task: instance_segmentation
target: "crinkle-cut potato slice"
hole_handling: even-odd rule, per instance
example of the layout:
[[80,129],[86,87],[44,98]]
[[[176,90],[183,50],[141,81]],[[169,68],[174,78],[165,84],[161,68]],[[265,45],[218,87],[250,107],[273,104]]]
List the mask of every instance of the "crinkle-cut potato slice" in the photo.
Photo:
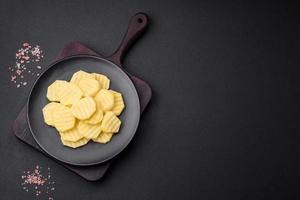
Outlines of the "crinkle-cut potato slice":
[[107,77],[107,76],[100,74],[96,73],[92,73],[93,76],[94,74],[94,78],[100,83],[101,89],[109,89],[110,83],[110,81]]
[[84,97],[73,104],[71,108],[72,114],[77,118],[81,120],[87,119],[91,117],[96,110],[96,104],[93,98],[91,97]]
[[80,133],[79,135],[77,123],[72,129],[62,132],[59,132],[60,135],[63,140],[68,141],[75,142],[83,138],[83,137]]
[[87,77],[94,78],[94,75],[91,74],[87,72],[81,70],[76,72],[75,72],[72,77],[70,81],[72,83],[78,85],[79,81],[83,78],[89,78]]
[[120,119],[111,111],[107,111],[109,112],[106,112],[103,118],[101,125],[101,130],[105,132],[112,132],[114,133],[118,132],[120,127],[121,123]]
[[85,78],[83,78],[79,80],[78,85],[81,90],[82,90],[83,94],[83,96],[92,96],[96,95],[96,94],[100,89],[100,85],[98,81],[93,78],[87,77]]
[[79,121],[78,128],[79,134],[80,134],[84,137],[88,139],[90,139],[97,138],[98,136],[101,132],[101,128],[100,124],[93,125],[89,124],[84,121]]
[[51,102],[44,106],[42,110],[45,123],[51,126],[54,126],[53,113],[54,110],[58,108],[56,107],[63,106],[60,104],[55,102]]
[[49,100],[52,101],[60,101],[61,97],[60,94],[63,89],[64,89],[67,84],[67,81],[59,80],[54,81],[48,88],[47,91],[47,95],[46,95]]
[[61,139],[62,143],[66,146],[73,148],[77,148],[86,144],[87,144],[89,140],[85,138],[83,138],[75,142],[64,140],[62,137]]
[[95,97],[95,100],[99,102],[104,112],[105,111],[111,110],[114,104],[114,97],[113,93],[108,90],[104,89],[101,89],[97,94]]
[[69,108],[65,106],[61,105],[56,108],[55,109],[53,112],[53,119],[55,127],[59,132],[66,131],[71,129],[75,126],[75,122],[76,122],[75,118],[71,112],[70,108]]
[[83,94],[79,87],[76,85],[72,83],[67,83],[67,84],[64,88],[60,93],[59,96],[61,97],[60,102],[64,105],[71,105],[73,104],[81,98]]
[[96,102],[96,110],[94,114],[88,119],[85,121],[89,124],[96,124],[101,122],[103,118],[103,112],[101,106],[99,102]]
[[93,141],[99,143],[104,143],[102,144],[109,142],[111,139],[113,135],[113,133],[109,132],[101,132],[97,138],[92,139]]
[[119,116],[125,107],[125,106],[122,95],[121,93],[111,90],[109,90],[113,93],[114,97],[114,105],[111,111],[115,113],[118,117]]

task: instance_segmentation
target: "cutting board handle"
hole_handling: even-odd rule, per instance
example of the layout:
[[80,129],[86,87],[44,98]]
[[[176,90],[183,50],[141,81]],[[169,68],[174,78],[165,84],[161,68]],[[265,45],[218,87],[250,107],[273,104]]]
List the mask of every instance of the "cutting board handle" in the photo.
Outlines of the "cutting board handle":
[[121,43],[117,49],[112,55],[107,57],[107,59],[111,61],[120,66],[122,66],[122,64],[123,58],[127,51],[134,42],[136,41],[146,28],[148,24],[148,16],[144,13],[136,13],[135,15],[131,17],[128,27],[127,31]]

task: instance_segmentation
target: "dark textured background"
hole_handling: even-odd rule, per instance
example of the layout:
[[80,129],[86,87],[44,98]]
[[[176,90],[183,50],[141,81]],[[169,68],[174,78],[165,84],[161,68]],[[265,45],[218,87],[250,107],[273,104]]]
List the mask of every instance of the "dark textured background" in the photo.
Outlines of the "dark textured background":
[[[30,169],[37,164],[45,167],[50,166],[56,183],[55,199],[91,199],[156,199],[287,199],[300,198],[299,95],[300,10],[299,2],[292,3],[227,1],[179,1],[175,0],[163,1],[118,1],[114,0],[102,1],[21,1],[1,0],[0,5],[0,63],[1,67],[0,84],[1,109],[0,122],[0,199],[6,200],[33,199],[32,195],[23,191],[20,184],[23,170]],[[151,23],[147,32],[126,57],[125,64],[128,70],[150,83],[154,91],[153,100],[143,116],[136,137],[101,182],[87,182],[19,141],[14,136],[9,134],[9,127],[26,100],[30,87],[17,89],[9,81],[8,66],[14,64],[14,54],[22,42],[27,41],[40,44],[45,51],[45,58],[42,64],[44,68],[50,63],[66,42],[79,41],[101,53],[109,54],[116,48],[127,26],[129,17],[140,10],[149,14]]]

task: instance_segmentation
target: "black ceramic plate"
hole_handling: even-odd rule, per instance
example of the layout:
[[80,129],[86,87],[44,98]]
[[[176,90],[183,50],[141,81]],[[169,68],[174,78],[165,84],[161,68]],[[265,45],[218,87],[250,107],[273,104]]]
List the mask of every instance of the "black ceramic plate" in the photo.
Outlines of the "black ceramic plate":
[[[126,147],[133,137],[138,126],[140,115],[140,105],[138,96],[135,87],[126,73],[113,63],[105,59],[96,56],[78,55],[66,58],[55,63],[45,72],[41,76],[36,82],[33,87],[27,102],[27,114],[28,124],[34,138],[41,148],[51,156],[61,161],[69,164],[86,166],[101,163],[112,158],[122,151]],[[70,80],[73,73],[79,70],[83,70],[89,72],[101,73],[107,76],[111,81],[110,88],[122,93],[126,107],[120,117],[122,124],[119,133],[113,136],[112,140],[106,144],[102,144],[90,142],[85,146],[75,149],[63,146],[60,140],[57,130],[44,123],[42,112],[42,108],[49,102],[46,97],[47,87],[56,80]]]

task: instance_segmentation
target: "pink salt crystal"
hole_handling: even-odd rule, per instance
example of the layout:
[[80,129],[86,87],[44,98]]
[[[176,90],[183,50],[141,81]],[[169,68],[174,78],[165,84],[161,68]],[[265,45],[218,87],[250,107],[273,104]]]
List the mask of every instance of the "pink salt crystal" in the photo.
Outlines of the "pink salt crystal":
[[[27,42],[23,42],[25,43],[21,43],[22,47],[15,52],[15,64],[13,67],[9,65],[9,70],[12,72],[17,72],[10,75],[11,82],[16,83],[16,87],[18,88],[24,85],[24,86],[27,85],[27,82],[20,82],[20,79],[27,80],[26,74],[22,74],[25,70],[32,75],[36,75],[36,72],[32,72],[29,70],[30,71],[26,70],[35,67],[33,66],[27,66],[28,63],[35,62],[40,62],[44,56],[43,57],[43,52],[39,45],[32,46]],[[41,67],[37,65],[37,69],[41,69]],[[38,72],[37,76],[41,75]]]

